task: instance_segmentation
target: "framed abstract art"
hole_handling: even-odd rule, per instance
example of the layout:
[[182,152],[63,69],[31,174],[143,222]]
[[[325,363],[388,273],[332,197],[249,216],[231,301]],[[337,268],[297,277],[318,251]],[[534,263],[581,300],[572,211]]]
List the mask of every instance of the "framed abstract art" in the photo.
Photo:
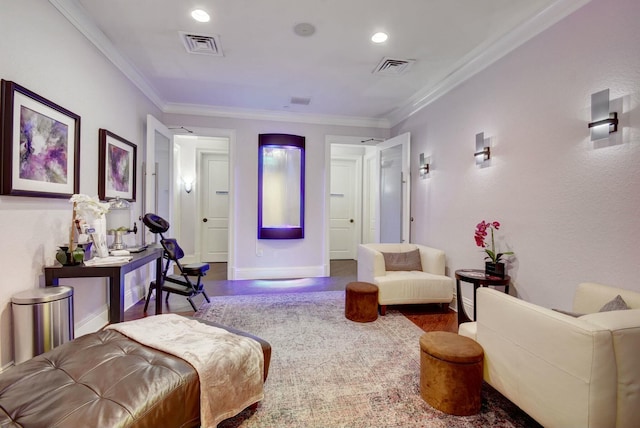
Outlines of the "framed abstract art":
[[105,129],[99,129],[99,166],[98,195],[101,200],[108,200],[118,198],[134,202],[136,198],[136,175],[137,149],[136,145],[113,133]]
[[68,198],[79,192],[80,176],[79,170],[80,160],[80,116],[11,81],[1,80],[0,109],[0,147],[1,155],[0,194],[5,195],[59,198]]

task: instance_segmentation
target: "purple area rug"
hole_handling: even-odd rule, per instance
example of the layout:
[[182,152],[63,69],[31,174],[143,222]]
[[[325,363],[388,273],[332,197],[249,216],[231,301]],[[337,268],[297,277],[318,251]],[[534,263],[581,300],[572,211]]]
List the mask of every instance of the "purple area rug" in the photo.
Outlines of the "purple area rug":
[[448,415],[431,407],[420,397],[420,357],[419,338],[424,332],[400,313],[392,309],[372,323],[356,323],[344,318],[344,291],[320,292],[213,297],[210,304],[204,304],[194,316],[228,325],[256,335],[270,342],[273,350],[269,375],[265,387],[265,398],[255,411],[245,410],[235,417],[222,422],[218,428],[245,427],[277,428],[288,427],[313,428],[346,427],[350,428],[417,427],[529,427],[538,426],[532,419],[488,385],[483,385],[481,414],[463,417]]

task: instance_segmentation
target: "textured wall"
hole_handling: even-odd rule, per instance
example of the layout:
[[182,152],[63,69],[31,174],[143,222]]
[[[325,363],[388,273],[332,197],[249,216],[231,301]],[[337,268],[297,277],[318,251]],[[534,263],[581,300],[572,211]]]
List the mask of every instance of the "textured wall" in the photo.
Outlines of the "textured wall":
[[[233,249],[234,265],[237,275],[234,279],[311,276],[319,276],[313,272],[322,272],[325,255],[324,235],[325,195],[325,174],[329,168],[329,160],[325,159],[326,135],[370,136],[380,138],[387,138],[389,130],[385,129],[362,128],[296,123],[165,114],[163,120],[167,125],[179,124],[188,127],[234,130],[234,137],[231,142],[233,155],[231,167],[233,184],[235,193],[232,199],[235,215],[233,219],[234,241]],[[262,133],[281,133],[305,136],[305,238],[301,240],[257,240],[258,135]],[[259,249],[262,255],[257,255]]]
[[[640,291],[640,221],[640,116],[638,109],[640,98],[640,25],[640,2],[633,0],[616,1],[614,8],[607,0],[594,0],[584,7],[517,49],[394,128],[391,135],[410,131],[412,135],[412,212],[414,219],[411,240],[445,249],[450,275],[456,269],[482,266],[483,254],[473,241],[474,226],[481,220],[498,220],[504,224],[499,236],[499,248],[517,253],[510,270],[517,293],[525,299],[550,307],[570,307],[574,289],[581,281],[597,281]],[[596,143],[589,141],[590,94],[609,87],[612,97],[620,107],[621,131],[607,141]],[[475,134],[481,132],[491,138],[492,154],[491,167],[479,168],[474,165]],[[432,158],[432,176],[425,180],[418,179],[418,158],[421,151]]]
[[[98,195],[98,128],[105,128],[138,145],[138,183],[141,182],[141,163],[143,158],[146,115],[150,113],[159,117],[159,111],[46,0],[0,1],[0,77],[17,83],[81,116],[81,168],[80,193]],[[60,199],[2,196],[0,200],[0,224],[2,228],[2,244],[0,266],[3,276],[0,288],[0,367],[4,367],[12,361],[12,345],[11,296],[16,293],[43,285],[43,266],[53,264],[57,246],[68,240],[68,232],[71,221],[71,206],[67,199]],[[75,286],[75,314],[76,326],[82,325],[85,321],[105,317],[107,308],[106,280],[102,279],[64,280],[60,283]],[[141,271],[127,277],[127,283],[141,287],[148,281]],[[136,217],[140,205],[135,203]]]

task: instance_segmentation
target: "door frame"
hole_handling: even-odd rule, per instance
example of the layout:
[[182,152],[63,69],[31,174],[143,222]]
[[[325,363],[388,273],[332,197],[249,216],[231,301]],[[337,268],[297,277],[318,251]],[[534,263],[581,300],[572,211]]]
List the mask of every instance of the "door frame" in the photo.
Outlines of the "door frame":
[[[187,126],[194,136],[228,138],[229,178],[229,191],[230,201],[229,205],[228,244],[227,279],[231,280],[235,279],[235,262],[236,258],[235,249],[235,214],[236,209],[235,186],[235,171],[237,168],[237,158],[236,131],[232,129],[214,128],[194,127],[181,124],[172,124],[169,126],[179,128],[182,126]],[[196,215],[200,214],[200,201],[198,195],[196,203]],[[199,257],[199,239],[197,236],[194,245],[194,251],[197,247]],[[199,177],[199,166],[196,160],[196,177]],[[180,210],[180,206],[176,206],[176,211]],[[174,181],[179,179],[179,177],[174,177]],[[176,169],[176,165],[174,165],[174,170]],[[198,186],[196,181],[196,187]]]
[[[155,163],[155,139],[156,131],[169,140],[169,198],[169,218],[165,219],[171,224],[174,212],[174,181],[175,161],[173,155],[173,135],[166,125],[165,125],[152,115],[148,113],[146,127],[146,137],[145,154],[142,177],[143,181],[144,197],[142,209],[142,215],[151,212],[157,212],[154,202],[157,203],[157,184],[151,188],[151,183],[157,183],[157,175]],[[155,240],[152,235],[146,228],[142,227],[142,245],[147,244],[147,238]]]
[[323,244],[324,248],[323,255],[323,276],[330,276],[330,198],[330,177],[331,147],[333,144],[340,145],[351,145],[374,146],[384,139],[368,136],[349,136],[325,135],[325,147],[324,202],[324,219],[323,226],[324,230],[323,237]]
[[[401,242],[406,243],[410,242],[411,211],[410,192],[411,179],[410,172],[410,132],[404,133],[389,139],[377,145],[376,164],[376,183],[380,183],[381,151],[396,146],[402,146],[402,196],[401,217],[402,225]],[[377,196],[378,200],[376,204],[376,242],[380,242],[380,209],[380,190],[378,187]]]

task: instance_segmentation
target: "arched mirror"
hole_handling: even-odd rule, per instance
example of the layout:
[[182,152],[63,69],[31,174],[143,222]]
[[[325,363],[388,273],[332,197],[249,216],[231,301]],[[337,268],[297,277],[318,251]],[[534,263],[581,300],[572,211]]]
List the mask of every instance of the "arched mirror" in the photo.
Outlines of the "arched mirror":
[[258,239],[299,239],[304,238],[304,183],[305,137],[285,134],[259,134],[258,206]]

